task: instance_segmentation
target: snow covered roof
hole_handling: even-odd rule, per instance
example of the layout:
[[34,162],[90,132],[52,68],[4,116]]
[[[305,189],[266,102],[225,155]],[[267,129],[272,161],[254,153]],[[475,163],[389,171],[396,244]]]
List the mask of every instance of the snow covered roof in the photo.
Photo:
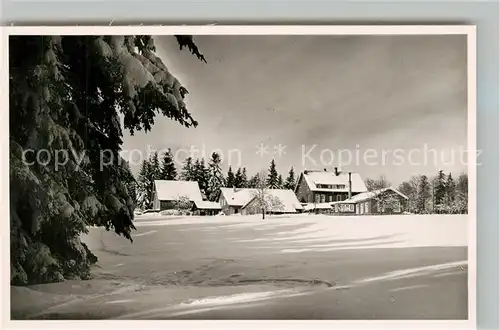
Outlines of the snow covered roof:
[[199,209],[221,209],[221,205],[217,202],[205,201],[195,200],[197,201],[194,201],[195,206]]
[[373,198],[381,194],[382,193],[390,190],[399,195],[405,199],[408,199],[408,197],[402,193],[395,189],[391,187],[387,188],[368,192],[361,193],[352,197],[349,199],[342,202],[347,203],[354,203],[362,201]]
[[[267,189],[266,192],[267,195],[277,198],[281,201],[282,205],[279,209],[269,211],[277,211],[287,213],[293,213],[298,210],[302,210],[303,208],[302,204],[300,203],[295,194],[292,190],[286,189]],[[256,196],[252,194],[250,199],[246,202],[243,208],[247,206]],[[250,189],[254,191],[256,189]]]
[[[349,188],[349,176],[348,172],[341,172],[337,175],[333,172],[321,170],[307,170],[301,173],[303,176],[311,191],[326,192],[348,192]],[[359,173],[351,172],[352,192],[358,193],[367,191],[365,184]],[[317,186],[321,184],[322,185],[344,185],[346,188],[321,188]]]
[[252,199],[257,191],[257,189],[243,188],[221,188],[221,193],[224,198],[229,206],[242,206],[247,203],[251,199]]
[[[257,189],[247,188],[221,188],[221,192],[227,202],[229,206],[236,206],[245,207],[249,202],[255,198],[255,194],[257,193]],[[298,200],[295,194],[292,190],[282,189],[266,189],[266,193],[272,196],[276,197],[280,199],[284,207],[283,212],[296,212],[296,210],[302,210],[303,208],[302,204]]]
[[191,201],[201,201],[203,200],[197,181],[186,181],[164,180],[155,180],[155,187],[157,195],[159,200],[175,200],[181,197],[187,197]]

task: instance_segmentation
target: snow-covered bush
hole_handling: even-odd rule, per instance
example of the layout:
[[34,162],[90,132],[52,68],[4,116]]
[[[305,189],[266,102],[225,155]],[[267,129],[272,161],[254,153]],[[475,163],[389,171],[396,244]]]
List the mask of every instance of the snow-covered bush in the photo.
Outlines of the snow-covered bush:
[[172,209],[168,209],[170,210],[165,210],[161,211],[161,215],[170,216],[180,216],[181,214],[182,213],[178,210]]

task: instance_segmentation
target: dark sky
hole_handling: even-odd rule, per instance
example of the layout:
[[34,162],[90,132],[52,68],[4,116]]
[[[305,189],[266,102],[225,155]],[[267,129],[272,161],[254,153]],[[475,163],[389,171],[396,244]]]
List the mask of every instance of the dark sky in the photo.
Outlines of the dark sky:
[[[284,174],[292,164],[298,172],[304,168],[333,168],[337,161],[331,161],[331,154],[337,155],[339,149],[360,150],[361,161],[344,164],[343,169],[360,172],[363,177],[374,177],[384,173],[395,185],[415,174],[435,172],[440,169],[458,174],[467,168],[456,155],[453,164],[442,163],[440,154],[443,149],[449,157],[449,150],[459,151],[467,146],[466,36],[396,36],[390,36],[199,36],[194,38],[209,63],[202,63],[185,50],[180,51],[174,38],[169,36],[156,37],[157,53],[190,93],[185,100],[189,110],[200,124],[198,128],[185,128],[165,118],[158,118],[151,133],[125,137],[124,149],[146,150],[148,144],[152,149],[204,147],[208,155],[213,148],[221,149],[227,165],[229,149],[239,149],[243,164],[251,174],[267,167],[271,159],[275,158],[279,170]],[[413,153],[413,165],[395,164],[390,152],[401,147],[406,158],[412,149],[421,150]],[[425,145],[438,151],[437,164],[432,157],[425,165],[422,151]],[[363,161],[363,152],[371,148],[378,154],[375,160]],[[256,146],[262,144],[269,145],[268,154],[256,155]],[[273,154],[273,146],[280,144],[286,146],[282,155]],[[302,162],[303,147],[306,152],[316,145],[306,163]],[[380,156],[384,149],[390,153],[384,164]],[[238,158],[233,150],[232,163],[237,166]]]

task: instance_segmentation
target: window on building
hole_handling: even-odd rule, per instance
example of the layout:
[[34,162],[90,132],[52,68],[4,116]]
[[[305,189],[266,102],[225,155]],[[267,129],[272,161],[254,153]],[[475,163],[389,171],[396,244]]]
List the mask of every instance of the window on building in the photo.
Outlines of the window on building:
[[317,194],[315,196],[315,202],[318,203],[320,202],[320,196],[321,195]]
[[323,203],[326,201],[326,196],[323,194],[319,195],[322,196],[320,198],[320,202]]
[[365,209],[365,213],[369,213],[369,202],[368,201],[364,203]]

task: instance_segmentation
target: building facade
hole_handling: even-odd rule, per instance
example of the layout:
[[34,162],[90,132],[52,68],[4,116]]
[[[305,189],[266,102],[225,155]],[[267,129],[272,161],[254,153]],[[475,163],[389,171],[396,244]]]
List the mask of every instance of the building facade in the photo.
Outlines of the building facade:
[[334,171],[320,170],[305,170],[300,175],[295,189],[295,193],[298,199],[302,203],[329,203],[343,201],[348,199],[353,196],[368,191],[361,176],[357,173],[347,172],[349,173],[342,172],[335,168]]
[[408,197],[400,192],[393,188],[387,188],[383,189],[359,194],[350,199],[340,202],[335,203],[332,205],[334,209],[334,214],[345,215],[369,215],[402,214],[407,210],[408,201]]
[[241,214],[241,208],[255,195],[257,191],[256,189],[242,188],[221,188],[219,195],[218,201],[221,207],[222,212],[227,215],[237,214]]

